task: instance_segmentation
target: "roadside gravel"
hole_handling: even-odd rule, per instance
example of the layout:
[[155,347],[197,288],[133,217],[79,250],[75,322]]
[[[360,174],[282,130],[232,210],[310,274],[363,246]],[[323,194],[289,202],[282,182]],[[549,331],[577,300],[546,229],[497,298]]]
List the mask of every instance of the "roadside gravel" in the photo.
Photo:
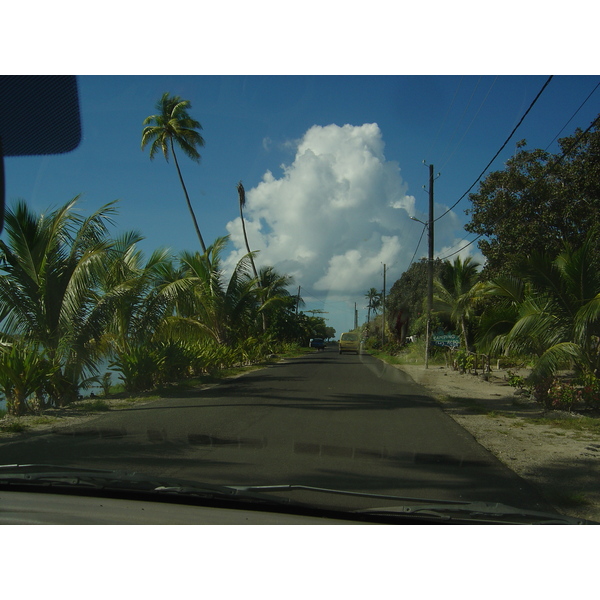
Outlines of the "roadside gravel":
[[473,435],[475,439],[511,469],[535,486],[560,513],[600,522],[600,435],[589,428],[573,428],[584,421],[579,415],[555,411],[544,411],[540,405],[520,394],[507,383],[508,373],[501,370],[493,371],[488,382],[479,375],[462,374],[449,368],[436,366],[396,365],[416,382],[422,385],[437,399],[444,411]]

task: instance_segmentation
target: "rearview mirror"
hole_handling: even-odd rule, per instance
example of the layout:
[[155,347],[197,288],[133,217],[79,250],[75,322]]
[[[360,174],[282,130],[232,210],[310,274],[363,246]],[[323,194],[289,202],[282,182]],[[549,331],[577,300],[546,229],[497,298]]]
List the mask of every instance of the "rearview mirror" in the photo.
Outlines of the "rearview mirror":
[[76,76],[62,76],[40,75],[14,76],[0,75],[0,233],[4,223],[5,191],[4,156],[21,156],[61,154],[74,150],[81,142],[81,127]]

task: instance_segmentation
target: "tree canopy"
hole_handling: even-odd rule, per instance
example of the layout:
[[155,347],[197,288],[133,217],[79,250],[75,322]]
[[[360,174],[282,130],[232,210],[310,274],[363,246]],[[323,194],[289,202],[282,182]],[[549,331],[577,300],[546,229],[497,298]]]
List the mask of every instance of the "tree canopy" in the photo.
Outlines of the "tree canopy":
[[[560,252],[565,240],[576,248],[581,246],[588,231],[596,229],[600,220],[600,115],[588,131],[576,130],[573,135],[559,139],[560,150],[556,155],[540,149],[527,150],[525,141],[519,142],[516,155],[507,161],[505,169],[490,173],[481,183],[478,192],[470,195],[472,206],[467,212],[471,220],[465,227],[467,231],[484,236],[477,244],[487,260],[484,271],[487,278],[519,271],[529,255],[541,250],[555,256]],[[600,268],[600,249],[591,260]]]

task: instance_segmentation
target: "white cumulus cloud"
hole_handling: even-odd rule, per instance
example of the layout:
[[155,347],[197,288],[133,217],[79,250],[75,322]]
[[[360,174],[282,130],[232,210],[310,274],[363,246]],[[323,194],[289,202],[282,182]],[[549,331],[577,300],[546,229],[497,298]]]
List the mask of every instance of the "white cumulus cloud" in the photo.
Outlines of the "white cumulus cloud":
[[[383,134],[376,123],[358,126],[344,125],[312,126],[296,144],[295,156],[291,164],[282,166],[282,176],[276,177],[268,170],[259,185],[246,191],[245,219],[251,250],[258,250],[257,263],[261,265],[273,265],[281,272],[294,276],[296,284],[320,296],[327,295],[339,298],[364,295],[370,287],[381,287],[382,264],[395,265],[400,273],[408,267],[421,233],[420,225],[409,219],[415,213],[415,198],[407,194],[408,186],[402,179],[398,162],[385,160]],[[234,249],[227,261],[230,266],[246,253],[240,219],[228,223],[227,227]]]

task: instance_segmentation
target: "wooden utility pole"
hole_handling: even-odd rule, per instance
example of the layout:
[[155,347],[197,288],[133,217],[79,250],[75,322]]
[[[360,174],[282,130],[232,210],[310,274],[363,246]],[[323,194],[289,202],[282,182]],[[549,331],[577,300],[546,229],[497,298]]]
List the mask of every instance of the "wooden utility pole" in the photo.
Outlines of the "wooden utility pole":
[[300,293],[301,288],[299,285],[298,289],[297,298],[296,312],[296,316],[298,316],[299,312]]
[[428,232],[428,284],[427,307],[426,342],[425,364],[425,368],[428,369],[431,326],[431,315],[433,300],[433,263],[434,241],[434,166],[429,164],[429,209]]
[[382,348],[385,344],[385,310],[386,288],[386,264],[383,264],[383,283],[382,306]]

